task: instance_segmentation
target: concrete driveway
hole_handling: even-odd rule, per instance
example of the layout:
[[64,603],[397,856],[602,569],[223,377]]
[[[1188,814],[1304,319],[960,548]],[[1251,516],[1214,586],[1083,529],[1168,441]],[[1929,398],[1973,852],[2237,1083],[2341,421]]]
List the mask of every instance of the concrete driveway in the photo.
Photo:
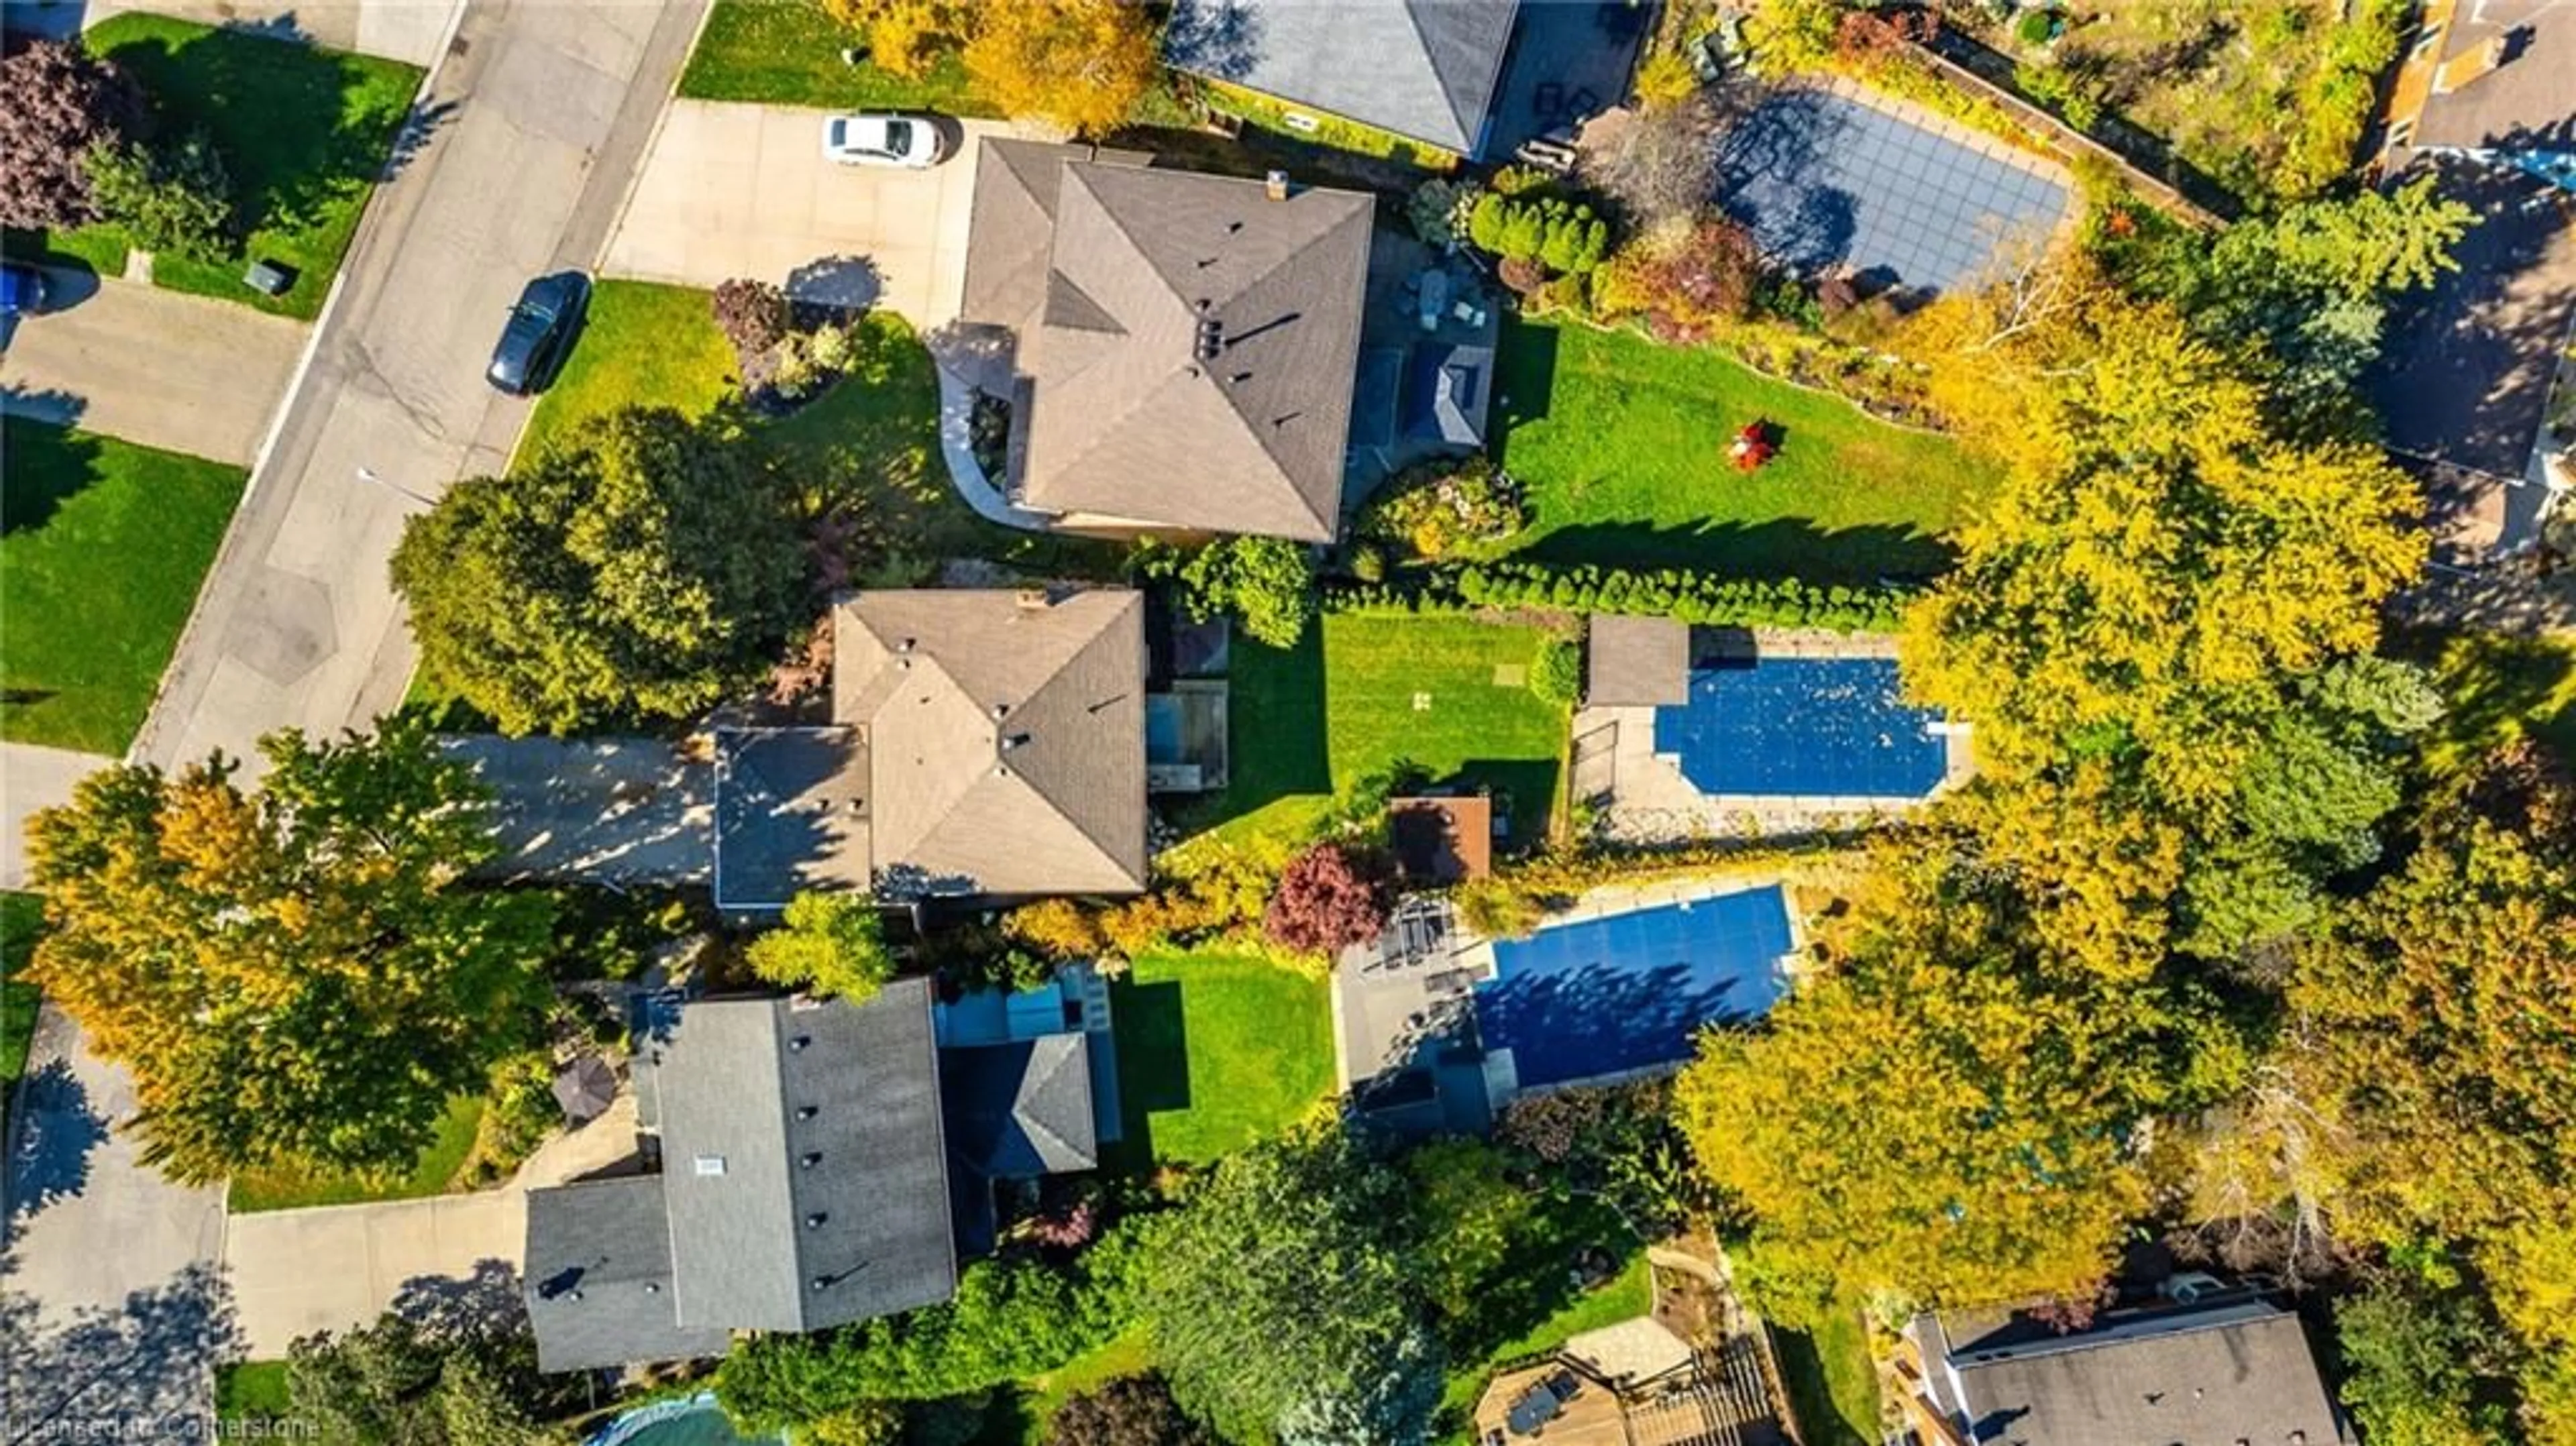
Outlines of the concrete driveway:
[[282,1359],[295,1339],[322,1330],[338,1331],[372,1323],[398,1299],[505,1271],[515,1278],[525,1240],[525,1196],[517,1188],[397,1202],[277,1211],[231,1217],[224,1252],[245,1347],[251,1359]]
[[822,110],[677,99],[668,110],[603,267],[609,274],[708,287],[738,276],[769,280],[806,299],[881,304],[926,330],[955,318],[961,299],[968,216],[981,136],[1017,133],[1004,122],[954,120],[957,154],[925,171],[845,166],[825,160],[821,152]]
[[227,303],[57,268],[47,273],[55,298],[45,313],[17,320],[0,355],[0,410],[80,427],[138,443],[248,467],[292,378],[310,331],[303,323]]
[[9,1153],[0,1194],[14,1267],[6,1281],[7,1290],[33,1296],[45,1321],[67,1324],[90,1312],[123,1312],[134,1298],[147,1298],[218,1254],[223,1232],[222,1190],[176,1185],[141,1160],[139,1142],[124,1129],[137,1107],[131,1076],[88,1052],[76,1023],[48,1004],[40,1013],[34,1043],[6,1136]]
[[442,740],[447,754],[470,764],[496,795],[495,829],[503,852],[491,871],[509,877],[575,878],[619,883],[703,884],[710,880],[713,858],[713,767],[661,740],[645,738],[570,741],[476,735]]

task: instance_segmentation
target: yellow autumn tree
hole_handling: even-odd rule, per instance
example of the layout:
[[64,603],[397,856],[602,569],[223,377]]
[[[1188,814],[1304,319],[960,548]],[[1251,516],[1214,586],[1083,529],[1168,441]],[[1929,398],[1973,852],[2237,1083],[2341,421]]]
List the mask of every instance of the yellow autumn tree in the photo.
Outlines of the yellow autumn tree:
[[944,45],[952,40],[968,12],[957,0],[823,0],[827,12],[864,35],[869,59],[877,66],[896,75],[916,79],[926,74]]
[[1008,3],[977,6],[963,53],[964,64],[983,96],[1008,115],[1044,118],[1079,134],[1099,136],[1121,125],[1152,84],[1157,61],[1152,23],[1143,7],[1124,0],[1012,0]]

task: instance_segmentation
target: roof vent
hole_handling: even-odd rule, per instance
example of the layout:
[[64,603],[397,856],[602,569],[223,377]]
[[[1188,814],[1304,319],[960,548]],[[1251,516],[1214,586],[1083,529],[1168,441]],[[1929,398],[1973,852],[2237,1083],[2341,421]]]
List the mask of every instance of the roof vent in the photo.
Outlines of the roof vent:
[[829,1288],[831,1281],[828,1276],[818,1276],[813,1278],[810,1283],[812,1290],[819,1293]]
[[794,1051],[802,1051],[811,1044],[810,1036],[799,1034],[790,1039],[790,1048]]
[[1196,325],[1194,344],[1194,356],[1201,361],[1211,360],[1219,354],[1225,347],[1224,329],[1221,321],[1213,317],[1202,317]]
[[991,717],[997,721],[1007,718],[1009,711],[1009,705],[1005,702],[997,702],[991,706]]
[[1049,598],[1046,589],[1035,587],[1026,587],[1016,590],[1016,600],[1018,607],[1024,610],[1041,610],[1049,606]]
[[811,1105],[799,1106],[795,1113],[795,1117],[800,1121],[811,1121],[818,1113],[818,1107]]
[[909,654],[913,652],[916,646],[917,640],[912,637],[905,637],[899,643],[896,651],[901,654]]
[[583,1299],[583,1293],[577,1288],[566,1292],[565,1297],[566,1301],[577,1303]]
[[997,763],[993,773],[994,778],[1005,779],[1012,777],[1012,772],[1006,764]]
[[826,1212],[816,1212],[808,1214],[805,1218],[805,1223],[808,1229],[818,1229],[826,1223],[828,1216]]
[[821,1152],[807,1152],[800,1156],[799,1163],[801,1168],[811,1168],[821,1163],[822,1157]]
[[648,1295],[660,1293],[661,1287],[658,1281],[645,1281],[642,1287],[643,1291]]
[[722,1155],[698,1155],[694,1161],[694,1174],[703,1177],[720,1177],[726,1174],[726,1161]]

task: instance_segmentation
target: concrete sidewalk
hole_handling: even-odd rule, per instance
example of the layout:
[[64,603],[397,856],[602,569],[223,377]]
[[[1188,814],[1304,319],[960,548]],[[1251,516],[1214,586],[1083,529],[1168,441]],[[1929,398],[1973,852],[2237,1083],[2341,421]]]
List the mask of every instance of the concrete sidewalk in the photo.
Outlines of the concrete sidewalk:
[[0,889],[15,890],[26,888],[25,825],[28,817],[39,810],[68,803],[79,780],[116,761],[95,755],[28,744],[0,742]]
[[844,166],[821,155],[822,111],[803,108],[683,100],[672,104],[602,268],[610,274],[710,288],[729,278],[750,277],[784,285],[791,295],[817,300],[885,306],[926,331],[955,319],[961,302],[968,222],[981,137],[1021,133],[1002,121],[957,121],[957,154],[927,170]]
[[56,298],[43,313],[17,320],[0,359],[1,410],[235,465],[249,466],[290,383],[310,332],[304,324],[239,305],[56,268],[47,274]]

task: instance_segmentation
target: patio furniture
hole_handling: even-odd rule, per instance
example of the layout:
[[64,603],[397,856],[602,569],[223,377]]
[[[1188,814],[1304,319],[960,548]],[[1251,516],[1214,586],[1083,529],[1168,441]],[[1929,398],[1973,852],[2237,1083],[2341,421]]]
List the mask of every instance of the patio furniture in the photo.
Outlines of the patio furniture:
[[1535,89],[1533,96],[1533,110],[1540,119],[1552,119],[1563,113],[1564,86],[1556,81],[1541,82]]
[[1421,278],[1418,318],[1423,331],[1435,330],[1450,298],[1451,280],[1446,270],[1435,268],[1425,271]]
[[1588,89],[1577,89],[1570,98],[1570,112],[1578,123],[1598,113],[1601,105],[1598,96]]

